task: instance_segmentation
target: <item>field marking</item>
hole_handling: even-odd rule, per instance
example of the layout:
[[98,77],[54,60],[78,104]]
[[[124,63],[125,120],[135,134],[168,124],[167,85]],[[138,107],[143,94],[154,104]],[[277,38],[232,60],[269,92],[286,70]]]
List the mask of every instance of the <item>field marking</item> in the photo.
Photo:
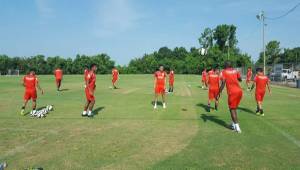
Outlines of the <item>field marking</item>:
[[124,94],[129,94],[136,91],[140,89],[141,88],[133,88],[135,89],[130,89],[123,92],[121,93]]
[[263,122],[267,125],[275,130],[282,135],[289,141],[293,143],[300,148],[300,141],[299,141],[294,137],[286,132],[277,127],[273,124],[269,122],[262,120],[261,121]]

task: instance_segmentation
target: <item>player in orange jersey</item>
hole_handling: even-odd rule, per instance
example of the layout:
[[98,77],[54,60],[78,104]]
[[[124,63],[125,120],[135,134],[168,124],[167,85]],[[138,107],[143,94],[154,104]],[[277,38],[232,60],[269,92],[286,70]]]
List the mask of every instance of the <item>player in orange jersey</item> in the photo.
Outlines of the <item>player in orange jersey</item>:
[[23,81],[22,83],[25,88],[24,99],[24,103],[21,110],[21,115],[25,115],[25,109],[27,104],[30,99],[32,100],[32,111],[35,112],[36,112],[36,107],[37,93],[36,88],[37,88],[41,91],[42,95],[44,92],[42,88],[40,87],[38,79],[33,70],[31,70],[28,74],[23,77]]
[[271,92],[269,84],[270,81],[268,77],[264,75],[262,67],[257,69],[257,74],[254,79],[254,81],[251,88],[251,92],[256,86],[255,94],[255,98],[257,103],[257,107],[256,114],[259,115],[264,116],[264,112],[262,106],[262,105],[264,98],[266,90],[266,87],[268,87],[268,90],[271,95]]

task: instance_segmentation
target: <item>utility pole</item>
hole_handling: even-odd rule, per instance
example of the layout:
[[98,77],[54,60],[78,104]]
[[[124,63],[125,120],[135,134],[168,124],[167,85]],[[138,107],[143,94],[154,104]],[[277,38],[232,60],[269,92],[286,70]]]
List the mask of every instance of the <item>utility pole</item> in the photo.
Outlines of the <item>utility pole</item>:
[[260,11],[262,12],[260,14],[256,16],[258,20],[260,20],[262,23],[262,36],[263,52],[263,65],[264,63],[263,68],[264,66],[263,70],[264,68],[264,74],[266,74],[266,60],[265,45],[265,25],[266,27],[265,20],[265,15],[264,11]]

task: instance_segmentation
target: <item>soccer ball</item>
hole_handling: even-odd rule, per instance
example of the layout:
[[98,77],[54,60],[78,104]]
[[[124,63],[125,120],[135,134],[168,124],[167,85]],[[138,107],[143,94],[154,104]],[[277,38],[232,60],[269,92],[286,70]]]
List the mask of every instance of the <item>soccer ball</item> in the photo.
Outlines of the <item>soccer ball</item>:
[[47,105],[46,108],[48,111],[52,111],[53,110],[53,106],[51,105]]

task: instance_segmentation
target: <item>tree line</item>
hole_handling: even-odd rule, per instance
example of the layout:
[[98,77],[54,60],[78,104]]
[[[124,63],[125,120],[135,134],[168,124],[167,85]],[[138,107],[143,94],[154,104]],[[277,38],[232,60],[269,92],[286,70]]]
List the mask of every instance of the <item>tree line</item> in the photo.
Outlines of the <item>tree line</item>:
[[98,74],[105,74],[110,73],[112,68],[114,67],[115,63],[107,54],[101,54],[92,56],[82,55],[76,55],[75,59],[69,58],[64,58],[59,56],[53,57],[47,57],[47,58],[43,55],[38,55],[30,57],[9,57],[6,55],[0,55],[0,70],[1,74],[7,74],[9,69],[15,70],[19,70],[21,74],[25,74],[32,69],[36,71],[37,74],[52,74],[56,68],[62,68],[65,74],[82,74],[84,70],[89,67],[93,63],[97,63],[99,68],[97,71]]

